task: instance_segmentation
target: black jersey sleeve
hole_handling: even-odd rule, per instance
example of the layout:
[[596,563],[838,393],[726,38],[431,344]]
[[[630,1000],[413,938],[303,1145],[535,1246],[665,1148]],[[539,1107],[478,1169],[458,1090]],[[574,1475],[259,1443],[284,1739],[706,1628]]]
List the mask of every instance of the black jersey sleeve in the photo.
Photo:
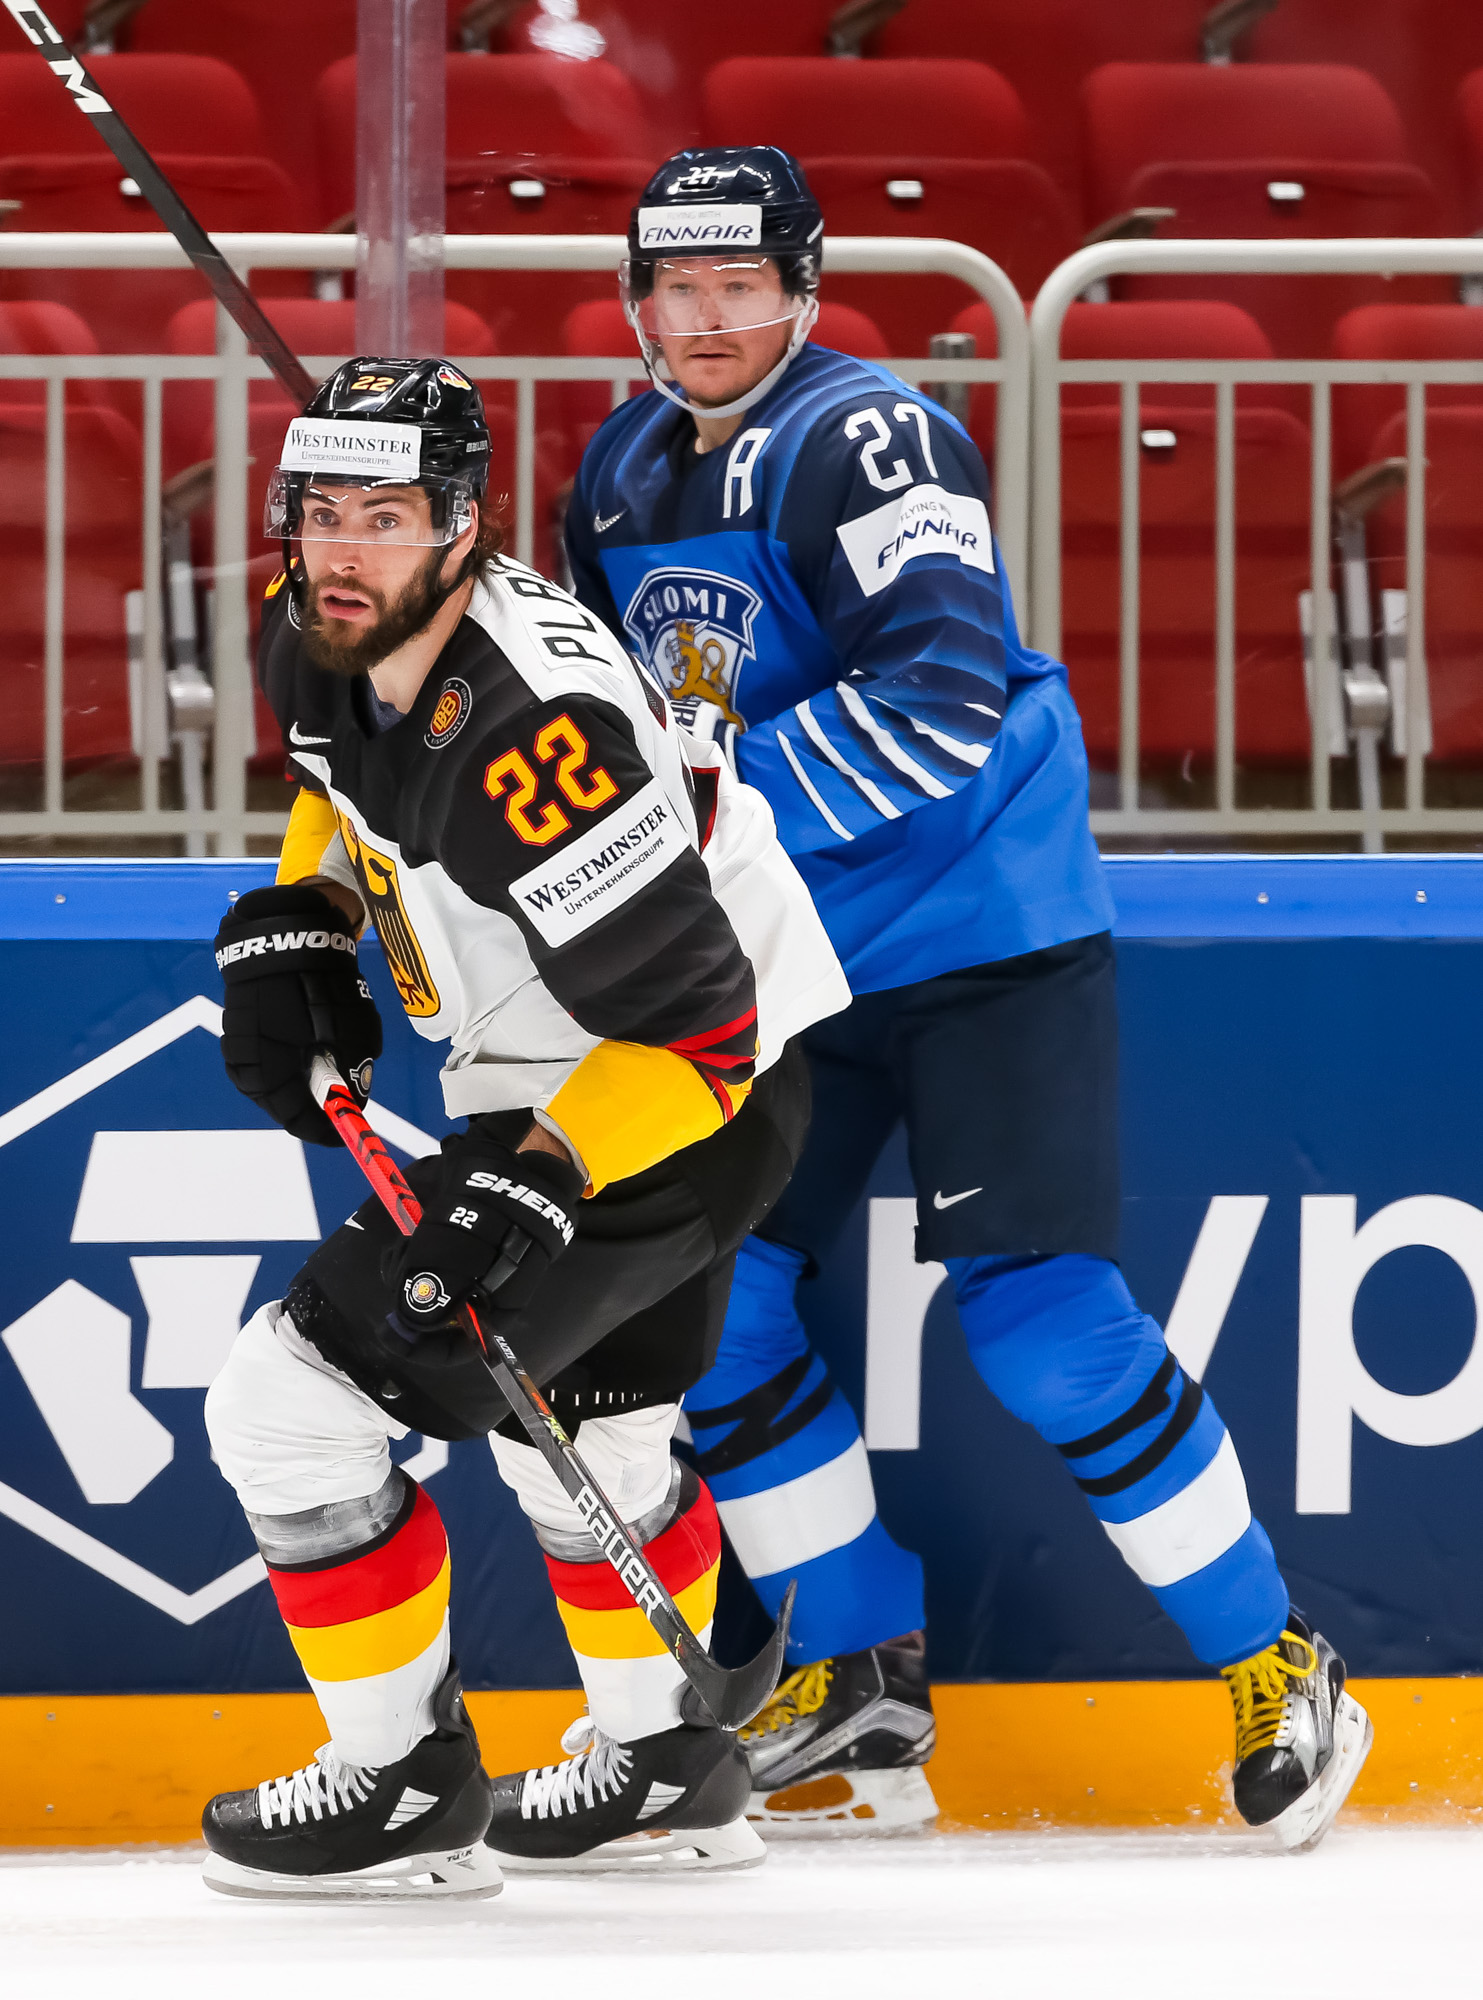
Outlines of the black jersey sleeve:
[[596,1037],[660,1048],[713,1049],[718,1062],[755,1047],[754,975],[681,815],[644,757],[623,711],[601,701],[573,696],[531,705],[468,747],[452,776],[438,854],[444,869],[473,900],[508,914],[519,924],[544,985],[581,1026]]

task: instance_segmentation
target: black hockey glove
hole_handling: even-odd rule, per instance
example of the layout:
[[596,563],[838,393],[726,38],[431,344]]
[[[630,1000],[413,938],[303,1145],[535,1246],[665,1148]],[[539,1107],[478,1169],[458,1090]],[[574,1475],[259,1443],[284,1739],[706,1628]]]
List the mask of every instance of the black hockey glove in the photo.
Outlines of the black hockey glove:
[[425,1202],[422,1220],[401,1246],[391,1273],[396,1291],[397,1330],[413,1338],[442,1324],[476,1288],[491,1290],[496,1306],[514,1311],[528,1303],[545,1272],[572,1241],[577,1203],[584,1187],[583,1173],[570,1160],[540,1151],[518,1152],[476,1127],[445,1141],[438,1190]]
[[216,938],[216,959],[226,987],[221,1052],[233,1084],[296,1138],[332,1147],[340,1143],[335,1130],[312,1096],[306,1077],[314,1050],[326,1047],[362,1107],[370,1095],[372,1060],[382,1052],[382,1030],[377,1008],[359,971],[353,927],[322,891],[305,885],[279,885],[251,891],[241,897],[223,919]]

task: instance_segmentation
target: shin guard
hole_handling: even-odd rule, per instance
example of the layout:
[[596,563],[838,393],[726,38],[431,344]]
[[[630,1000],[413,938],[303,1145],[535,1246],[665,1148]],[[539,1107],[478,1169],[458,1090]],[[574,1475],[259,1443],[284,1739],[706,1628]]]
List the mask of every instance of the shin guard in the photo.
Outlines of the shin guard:
[[[383,1490],[368,1502],[343,1503],[294,1517],[252,1517],[280,1611],[343,1761],[374,1768],[395,1761],[432,1728],[431,1703],[448,1663],[447,1615],[450,1567],[446,1536],[437,1508],[422,1488],[395,1469]],[[345,1534],[358,1531],[359,1539],[344,1547]]]

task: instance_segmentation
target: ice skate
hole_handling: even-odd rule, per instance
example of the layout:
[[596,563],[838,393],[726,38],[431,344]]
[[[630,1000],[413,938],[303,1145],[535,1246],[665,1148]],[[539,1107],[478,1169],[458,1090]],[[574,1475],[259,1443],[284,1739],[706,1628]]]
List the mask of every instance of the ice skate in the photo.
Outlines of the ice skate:
[[481,1844],[490,1809],[490,1783],[481,1766],[477,1738],[465,1711],[456,1668],[451,1667],[434,1700],[435,1731],[398,1762],[372,1770],[343,1764],[326,1745],[311,1765],[247,1791],[217,1795],[203,1813],[203,1833],[211,1850],[202,1872],[207,1885],[224,1893],[245,1897],[355,1901],[486,1897],[498,1893],[503,1883],[495,1857]]
[[506,1870],[545,1873],[606,1871],[667,1872],[677,1869],[731,1869],[756,1865],[765,1858],[765,1848],[744,1817],[749,1785],[746,1763],[733,1736],[712,1727],[681,1726],[625,1744],[615,1743],[583,1716],[566,1731],[561,1746],[573,1754],[561,1763],[500,1776],[493,1781],[494,1806],[485,1846]]
[[935,1727],[920,1637],[818,1662],[788,1675],[757,1719],[740,1733],[751,1774],[752,1794],[746,1815],[769,1838],[791,1833],[876,1834],[913,1830],[933,1821],[938,1807],[922,1767],[935,1748]]
[[1221,1670],[1234,1698],[1236,1729],[1235,1805],[1248,1824],[1270,1828],[1284,1847],[1299,1852],[1316,1846],[1341,1808],[1369,1752],[1373,1734],[1369,1716],[1345,1689],[1345,1665],[1332,1646],[1293,1611],[1279,1640],[1252,1658]]

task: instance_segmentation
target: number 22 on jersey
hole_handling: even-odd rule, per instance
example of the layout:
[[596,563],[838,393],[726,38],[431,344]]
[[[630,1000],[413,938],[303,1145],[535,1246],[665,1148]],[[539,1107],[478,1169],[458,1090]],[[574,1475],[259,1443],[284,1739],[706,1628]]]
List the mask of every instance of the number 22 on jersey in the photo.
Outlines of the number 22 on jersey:
[[[570,829],[572,819],[555,799],[537,802],[542,780],[522,751],[513,748],[491,762],[484,773],[484,790],[493,799],[504,799],[505,820],[523,843],[545,847]],[[594,812],[617,797],[619,787],[601,765],[584,772],[590,752],[589,742],[570,717],[564,713],[541,727],[534,739],[534,756],[545,765],[555,761],[554,784],[562,796],[581,812]]]

